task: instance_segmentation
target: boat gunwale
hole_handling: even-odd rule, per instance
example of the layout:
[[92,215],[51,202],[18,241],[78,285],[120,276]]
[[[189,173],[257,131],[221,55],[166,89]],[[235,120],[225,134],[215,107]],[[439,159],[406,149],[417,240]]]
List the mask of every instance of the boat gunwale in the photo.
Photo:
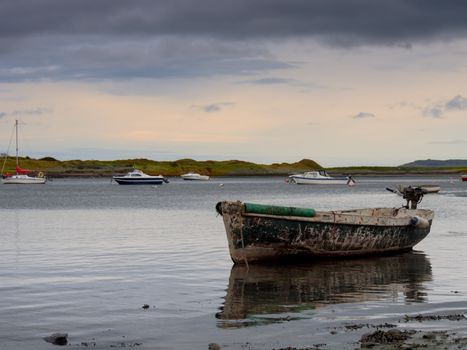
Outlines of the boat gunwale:
[[[410,210],[403,208],[369,208],[334,211],[317,211],[314,217],[291,216],[286,216],[265,214],[251,213],[245,212],[244,204],[242,201],[243,207],[239,214],[245,217],[258,217],[279,220],[297,221],[315,223],[337,224],[375,226],[405,226],[410,225],[412,217],[418,216],[432,221],[434,217],[434,211],[427,209],[422,209]],[[400,209],[406,211],[406,215],[398,217],[396,216],[378,215],[366,215],[358,214],[358,211],[363,211],[365,210],[371,210],[375,211],[380,210],[392,210],[398,213]],[[230,213],[223,213],[223,215],[228,214]]]

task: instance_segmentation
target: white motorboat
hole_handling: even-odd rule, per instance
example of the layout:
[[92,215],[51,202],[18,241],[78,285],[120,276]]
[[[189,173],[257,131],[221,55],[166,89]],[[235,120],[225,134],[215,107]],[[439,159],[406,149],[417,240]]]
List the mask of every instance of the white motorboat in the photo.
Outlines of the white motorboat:
[[318,171],[310,171],[303,174],[297,174],[288,176],[287,182],[291,184],[315,184],[320,185],[329,184],[352,185],[356,182],[350,177],[332,177],[328,175],[326,171],[322,170]]
[[[19,166],[18,147],[18,120],[15,121],[16,141],[16,174],[12,175],[8,174],[3,175],[3,167],[2,169],[2,182],[5,184],[44,184],[47,180],[43,173],[41,172],[38,173],[37,176],[28,176],[31,171],[23,169]],[[6,158],[3,166],[5,166]]]
[[202,181],[206,181],[210,179],[210,177],[206,175],[202,175],[198,173],[193,173],[192,172],[185,174],[181,175],[181,178],[183,178],[183,180],[191,181],[195,181],[197,180]]
[[160,175],[153,176],[145,174],[145,173],[138,169],[135,169],[123,176],[113,176],[112,180],[115,180],[118,184],[125,185],[158,185],[170,182],[164,176]]

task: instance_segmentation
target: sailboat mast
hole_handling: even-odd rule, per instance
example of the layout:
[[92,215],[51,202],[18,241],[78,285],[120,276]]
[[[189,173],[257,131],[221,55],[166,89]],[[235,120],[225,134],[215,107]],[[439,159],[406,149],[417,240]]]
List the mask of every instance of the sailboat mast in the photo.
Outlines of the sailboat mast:
[[17,168],[19,166],[18,153],[18,120],[15,121],[16,137],[16,164]]

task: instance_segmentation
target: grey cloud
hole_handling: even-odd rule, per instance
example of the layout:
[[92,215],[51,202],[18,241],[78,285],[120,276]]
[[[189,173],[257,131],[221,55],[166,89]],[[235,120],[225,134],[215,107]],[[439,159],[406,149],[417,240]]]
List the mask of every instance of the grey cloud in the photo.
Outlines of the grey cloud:
[[428,38],[434,35],[453,37],[465,36],[467,27],[466,15],[467,11],[467,2],[458,0],[394,0],[390,1],[374,0],[313,0],[239,0],[235,1],[221,0],[173,0],[169,1],[157,0],[138,0],[134,1],[118,0],[82,0],[78,1],[48,0],[17,0],[3,2],[0,6],[0,32],[3,37],[24,37],[38,34],[45,35],[56,33],[74,35],[80,34],[143,35],[190,35],[241,39],[250,38],[312,36],[320,36],[329,41],[342,44],[346,41],[365,42],[401,43],[408,46],[407,41]]
[[298,83],[298,81],[294,79],[279,78],[275,78],[271,77],[272,78],[265,78],[249,80],[241,82],[242,83],[250,84],[263,85],[293,85]]
[[218,112],[227,107],[234,105],[234,103],[232,102],[221,102],[219,103],[215,103],[202,106],[192,106],[195,108],[200,109],[207,113],[211,113]]
[[19,74],[17,70],[0,69],[0,81],[8,82],[12,82],[36,80],[111,80],[144,79],[184,78],[210,76],[217,74],[226,75],[242,75],[257,74],[266,71],[281,69],[289,69],[291,66],[285,62],[270,60],[264,60],[260,58],[254,59],[239,59],[235,61],[223,60],[216,60],[211,57],[204,59],[199,59],[187,57],[176,62],[164,64],[160,63],[155,63],[137,67],[131,65],[121,64],[110,61],[106,67],[101,67],[90,65],[87,67],[81,66],[72,61],[66,62],[59,68],[52,71],[45,69],[39,68],[33,71],[29,74],[23,73]]
[[[467,38],[467,2],[458,0],[439,1],[435,0],[332,0],[239,0],[235,1],[221,0],[133,0],[86,0],[74,1],[52,0],[15,0],[0,2],[0,58],[1,62],[0,81],[57,80],[159,78],[208,76],[215,74],[249,75],[296,67],[291,63],[277,60],[267,51],[265,43],[281,40],[311,38],[325,44],[346,47],[358,45],[394,45],[409,48],[412,42]],[[261,84],[300,84],[278,78],[266,78],[252,83]]]
[[16,110],[9,112],[0,112],[0,118],[8,117],[12,117],[30,115],[40,115],[53,113],[53,110],[49,108],[38,108],[36,109],[20,110]]
[[450,100],[451,101],[446,102],[445,107],[448,110],[466,110],[467,108],[467,99],[459,95]]
[[22,110],[16,110],[10,113],[10,115],[14,116],[25,115],[37,115],[48,114],[53,112],[53,110],[49,108],[36,108],[38,109]]
[[68,42],[67,38],[55,37],[51,41],[45,38],[40,38],[19,44],[22,55],[10,54],[0,55],[3,64],[0,70],[0,81],[21,81],[46,79],[51,80],[122,80],[146,78],[197,77],[216,74],[231,75],[243,75],[256,74],[281,69],[293,68],[296,64],[275,60],[267,52],[248,43],[235,43],[230,45],[220,41],[182,38],[150,38],[143,40],[114,40],[110,37],[95,38],[90,41],[85,37],[75,38],[78,43]]
[[442,106],[436,106],[432,107],[424,108],[423,115],[427,117],[438,118],[442,118],[443,114],[444,111]]
[[467,99],[460,95],[458,95],[446,102],[440,103],[433,106],[426,107],[423,111],[423,115],[426,116],[436,118],[442,118],[444,115],[444,113],[450,111],[467,110]]
[[221,110],[222,109],[221,105],[217,104],[211,104],[213,105],[208,105],[203,107],[204,111],[208,113],[217,112]]
[[319,89],[323,87],[313,83],[309,83],[301,81],[295,79],[275,77],[268,77],[264,78],[245,80],[238,83],[243,84],[249,84],[263,86],[279,85],[283,85],[303,88],[310,89]]
[[352,117],[352,118],[357,119],[374,118],[375,118],[375,115],[372,113],[364,112],[360,112],[353,116]]

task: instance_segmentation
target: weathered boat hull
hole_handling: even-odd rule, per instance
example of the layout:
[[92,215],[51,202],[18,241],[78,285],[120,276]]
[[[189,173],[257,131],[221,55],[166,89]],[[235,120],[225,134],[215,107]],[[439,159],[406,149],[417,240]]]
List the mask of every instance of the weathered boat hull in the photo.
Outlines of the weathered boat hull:
[[242,202],[226,202],[218,203],[218,211],[222,214],[226,230],[231,258],[236,263],[245,263],[298,258],[346,257],[378,254],[409,250],[428,235],[433,217],[433,212],[429,210],[416,210],[384,208],[326,212],[317,212],[315,217],[300,217],[247,213]]
[[467,175],[462,175],[461,178],[462,183],[463,182],[467,182]]

